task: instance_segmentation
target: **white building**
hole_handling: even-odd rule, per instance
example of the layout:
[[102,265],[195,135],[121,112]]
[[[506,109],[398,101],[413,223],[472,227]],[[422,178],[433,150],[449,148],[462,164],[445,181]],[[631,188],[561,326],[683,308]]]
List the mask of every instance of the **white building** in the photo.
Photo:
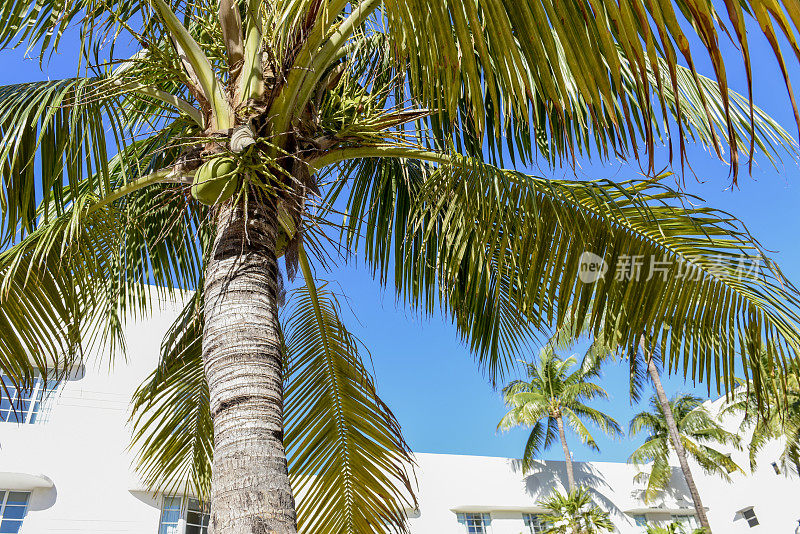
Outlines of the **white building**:
[[[131,469],[131,455],[126,451],[129,441],[129,401],[133,392],[155,366],[162,335],[177,312],[176,305],[169,305],[146,321],[128,326],[128,362],[118,362],[112,371],[107,361],[92,361],[54,391],[45,403],[28,403],[24,423],[0,422],[0,533],[47,534],[67,533],[188,534],[203,532],[199,503],[189,497],[154,496],[144,490]],[[409,511],[412,534],[515,534],[537,532],[537,500],[555,487],[563,487],[564,462],[543,462],[534,473],[523,474],[518,461],[503,458],[418,454],[419,508]],[[792,534],[800,516],[800,481],[777,474],[770,465],[772,451],[765,452],[764,468],[752,475],[735,475],[733,484],[703,476],[697,467],[694,472],[716,533]],[[578,482],[591,488],[599,504],[610,513],[619,533],[643,533],[645,521],[693,520],[693,509],[683,481],[676,469],[671,490],[661,502],[645,506],[632,480],[637,469],[624,463],[575,463]],[[0,420],[13,419],[6,403],[0,407]],[[740,464],[748,465],[743,453],[735,453]]]

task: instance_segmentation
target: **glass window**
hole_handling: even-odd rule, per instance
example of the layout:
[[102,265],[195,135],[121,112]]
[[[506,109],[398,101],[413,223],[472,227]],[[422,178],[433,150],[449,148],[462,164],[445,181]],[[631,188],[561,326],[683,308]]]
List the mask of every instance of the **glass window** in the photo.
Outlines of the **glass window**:
[[159,534],[178,534],[179,525],[181,513],[181,497],[164,497],[163,501],[161,517],[159,529]]
[[467,534],[489,534],[491,521],[490,514],[486,513],[458,513],[458,519],[461,524],[465,526],[464,532]]
[[751,528],[760,525],[759,521],[753,508],[749,508],[742,511],[742,515],[746,520]]
[[0,374],[0,381],[2,385],[0,389],[0,422],[9,422],[33,424],[37,422],[42,422],[45,418],[47,401],[58,386],[58,380],[44,379],[37,373],[30,384],[19,384],[6,375]]
[[188,501],[186,513],[186,534],[206,534],[210,516],[208,506],[196,499],[189,498]]
[[530,534],[543,534],[547,528],[544,520],[541,514],[524,514],[523,516],[525,523],[529,530]]
[[158,534],[207,534],[210,515],[208,506],[197,499],[172,496],[165,496],[163,500],[161,517]]
[[636,526],[647,526],[648,523],[647,518],[645,514],[637,514],[633,516],[633,518]]
[[17,534],[21,529],[24,518],[26,514],[30,496],[30,492],[0,491],[0,533],[5,534]]

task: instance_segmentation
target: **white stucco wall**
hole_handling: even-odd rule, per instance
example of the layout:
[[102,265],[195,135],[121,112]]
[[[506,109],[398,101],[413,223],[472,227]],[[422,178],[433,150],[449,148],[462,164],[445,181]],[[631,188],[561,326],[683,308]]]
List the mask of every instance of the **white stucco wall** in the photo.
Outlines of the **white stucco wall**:
[[[139,486],[130,468],[128,415],[130,395],[155,366],[162,337],[178,311],[179,304],[166,304],[153,317],[128,325],[128,362],[119,359],[109,373],[109,362],[89,358],[84,371],[61,387],[50,408],[48,422],[29,426],[0,422],[0,490],[9,488],[8,483],[23,483],[9,473],[42,474],[51,480],[54,487],[34,489],[22,532],[26,534],[63,533],[103,533],[156,534],[159,520],[160,502],[148,493],[134,490]],[[563,462],[542,462],[538,469],[526,475],[517,460],[470,456],[418,454],[419,509],[410,513],[412,534],[443,534],[463,532],[455,512],[489,512],[492,518],[491,534],[518,534],[524,531],[522,513],[540,511],[535,502],[553,487],[562,487],[565,476]],[[769,464],[775,451],[764,451],[762,467],[755,475],[735,475],[733,484],[705,477],[695,465],[695,474],[716,533],[792,534],[800,514],[800,481],[775,474]],[[576,463],[578,482],[591,488],[598,502],[609,511],[620,533],[639,533],[627,511],[643,508],[632,480],[636,468],[622,463]],[[672,493],[662,503],[667,509],[690,509],[690,500],[679,472],[674,473]],[[753,505],[762,525],[751,529],[736,512]],[[733,453],[742,466],[748,464],[744,453]]]

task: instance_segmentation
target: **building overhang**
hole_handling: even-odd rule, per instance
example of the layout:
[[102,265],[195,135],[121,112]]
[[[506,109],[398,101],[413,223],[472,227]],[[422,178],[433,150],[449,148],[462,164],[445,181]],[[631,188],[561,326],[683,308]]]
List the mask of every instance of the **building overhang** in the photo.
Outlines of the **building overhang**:
[[630,515],[638,515],[642,514],[655,513],[679,515],[695,515],[696,513],[695,509],[690,507],[642,507],[640,508],[636,508],[624,510],[624,513]]
[[547,512],[547,509],[543,507],[534,505],[478,505],[464,504],[450,508],[451,511],[457,513],[478,513],[501,512],[509,512],[532,513],[534,514]]
[[5,490],[20,491],[32,491],[36,489],[48,489],[54,486],[53,481],[48,477],[44,475],[18,472],[0,471],[0,488]]

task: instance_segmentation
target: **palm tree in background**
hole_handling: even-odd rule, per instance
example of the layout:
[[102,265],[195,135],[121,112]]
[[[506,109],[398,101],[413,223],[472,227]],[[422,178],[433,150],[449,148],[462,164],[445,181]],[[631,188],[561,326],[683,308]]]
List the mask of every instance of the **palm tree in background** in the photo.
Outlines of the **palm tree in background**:
[[[726,19],[751,76],[746,21],[753,17],[774,43],[773,6],[754,0],[730,4],[723,15],[712,4],[490,0],[6,0],[0,9],[0,48],[21,46],[45,61],[78,40],[75,78],[0,86],[0,329],[0,371],[22,388],[39,372],[64,371],[86,354],[119,355],[125,319],[148,314],[162,298],[187,288],[195,291],[164,340],[160,365],[137,395],[133,420],[140,470],[151,487],[188,487],[209,500],[214,534],[402,531],[410,492],[409,453],[394,417],[378,396],[332,294],[320,280],[336,253],[360,259],[410,307],[427,313],[443,309],[494,381],[524,349],[530,331],[558,326],[570,308],[594,327],[613,324],[626,350],[636,350],[641,336],[671,350],[669,357],[699,370],[698,380],[711,380],[713,365],[727,365],[731,353],[796,356],[800,346],[797,292],[740,222],[668,186],[665,173],[627,182],[555,180],[503,169],[503,158],[523,167],[538,158],[554,166],[578,157],[642,157],[651,172],[657,138],[676,144],[682,166],[686,139],[699,140],[731,164],[734,182],[741,162],[759,153],[771,160],[793,143],[789,135],[745,97],[729,90],[715,23]],[[672,265],[660,277],[614,276],[630,258],[647,255]],[[584,251],[599,257],[611,274],[597,283],[576,282]],[[303,274],[281,315],[282,267],[290,281]],[[699,75],[692,59],[702,50],[712,59],[713,79]],[[700,46],[687,45],[686,27],[700,35]],[[733,380],[728,367],[716,380]]]
[[[652,384],[655,391],[654,399],[660,404],[659,410],[663,414],[671,445],[676,455],[690,491],[700,524],[706,532],[711,533],[710,524],[688,464],[688,457],[681,438],[676,418],[662,382],[659,367],[663,362],[655,351],[648,351],[644,338],[640,340],[639,350],[622,353],[620,349],[618,332],[600,327],[594,335],[589,335],[591,342],[582,362],[582,368],[592,368],[602,365],[608,360],[626,359],[629,367],[629,383],[631,403],[640,401],[642,392],[648,379]],[[591,327],[586,321],[582,324],[576,323],[571,314],[562,325],[551,337],[549,344],[554,347],[572,346],[576,337],[586,336]],[[763,400],[759,393],[764,388],[753,388],[750,402],[761,408]],[[767,373],[759,367],[753,376],[766,377]],[[726,379],[725,384],[726,391],[730,391],[731,385]],[[674,358],[671,365],[678,365]]]
[[545,534],[598,534],[604,532],[614,532],[614,523],[610,520],[609,513],[605,512],[592,501],[589,493],[584,487],[565,494],[557,493],[538,503],[548,511],[542,514],[546,526]]
[[733,413],[744,417],[743,425],[749,423],[749,429],[752,433],[748,445],[750,469],[754,471],[757,467],[757,457],[767,444],[776,440],[782,443],[782,449],[778,459],[779,469],[785,474],[800,473],[800,369],[794,364],[787,373],[782,373],[765,357],[763,363],[765,370],[761,373],[762,383],[757,386],[767,393],[764,398],[759,398],[755,393],[756,385],[752,382],[742,381],[731,400],[726,403],[721,413],[722,417]]
[[585,404],[597,398],[607,399],[608,395],[602,387],[591,380],[599,378],[599,368],[581,369],[573,356],[561,361],[551,350],[543,349],[539,361],[527,363],[527,380],[514,380],[503,388],[503,400],[510,409],[498,425],[499,429],[507,430],[517,426],[532,427],[523,455],[523,470],[530,471],[537,455],[554,443],[558,438],[563,449],[570,493],[576,490],[572,458],[566,439],[566,425],[572,430],[582,442],[595,450],[599,450],[596,441],[583,421],[591,422],[607,434],[616,437],[621,436],[621,430],[617,422],[610,416]]
[[705,512],[702,508],[699,492],[692,476],[686,457],[693,459],[708,474],[715,474],[730,482],[729,473],[742,470],[730,457],[712,446],[722,446],[739,448],[740,439],[738,435],[726,431],[704,406],[701,398],[690,395],[678,395],[669,400],[669,411],[665,413],[658,395],[651,397],[651,410],[638,413],[631,421],[629,430],[632,437],[640,433],[647,433],[646,441],[630,455],[629,462],[642,466],[652,463],[649,472],[640,472],[634,480],[647,482],[644,497],[645,502],[651,502],[661,492],[667,488],[672,475],[672,469],[669,463],[670,455],[676,451],[668,415],[672,415],[681,448],[684,452],[684,460],[679,463],[693,500],[698,518],[706,532],[711,532]]

